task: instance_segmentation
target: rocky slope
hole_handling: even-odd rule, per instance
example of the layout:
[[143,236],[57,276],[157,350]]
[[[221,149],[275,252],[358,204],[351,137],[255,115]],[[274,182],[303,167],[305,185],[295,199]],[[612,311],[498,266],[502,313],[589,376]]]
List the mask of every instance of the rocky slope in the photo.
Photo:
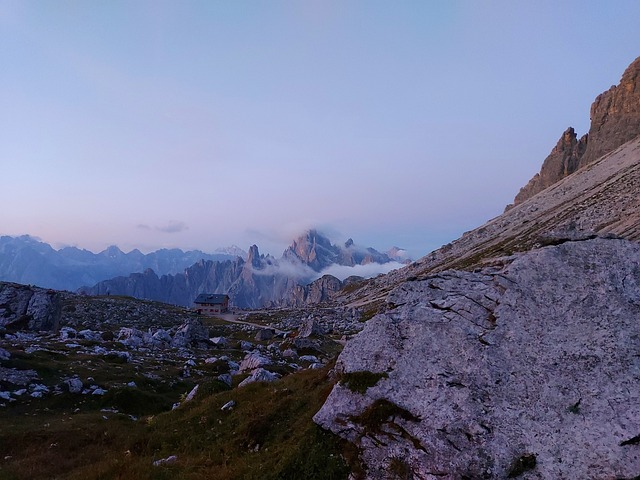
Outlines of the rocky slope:
[[453,268],[470,270],[491,263],[497,258],[529,250],[537,246],[561,242],[567,239],[585,238],[597,235],[613,235],[632,240],[640,240],[640,197],[637,192],[640,188],[640,138],[636,138],[596,161],[582,168],[531,198],[446,245],[406,267],[379,278],[374,278],[363,284],[361,288],[340,292],[334,300],[342,304],[355,306],[383,302],[390,290],[402,282],[412,278],[420,278],[431,273]]
[[578,140],[572,127],[565,131],[555,147],[543,163],[541,170],[519,191],[514,200],[514,205],[519,204],[581,168],[589,164],[622,145],[640,135],[640,56],[626,69],[619,83],[597,97],[591,107],[591,122],[589,133]]
[[369,479],[416,478],[430,479],[489,478],[634,478],[640,471],[640,365],[637,354],[640,343],[640,244],[623,240],[595,239],[546,247],[503,260],[502,265],[471,272],[448,271],[398,286],[388,295],[388,311],[368,321],[363,331],[347,344],[335,367],[342,378],[314,419],[317,423],[359,446]]
[[16,237],[2,236],[0,240],[0,280],[25,284],[33,284],[41,287],[62,290],[72,290],[120,275],[127,275],[134,272],[141,272],[150,268],[161,275],[178,273],[201,259],[222,261],[235,259],[235,255],[225,253],[209,254],[199,251],[184,251],[177,249],[162,249],[145,255],[137,249],[125,254],[117,246],[112,246],[97,254],[73,247],[68,247],[56,250],[48,244],[27,236]]

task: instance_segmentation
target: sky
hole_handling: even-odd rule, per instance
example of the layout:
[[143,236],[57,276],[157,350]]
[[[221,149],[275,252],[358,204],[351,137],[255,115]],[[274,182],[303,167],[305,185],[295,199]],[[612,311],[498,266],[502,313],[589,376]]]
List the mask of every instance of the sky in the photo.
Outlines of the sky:
[[636,0],[596,1],[517,0],[365,1],[342,0],[258,1],[62,1],[0,0],[0,235],[33,235],[58,247],[72,245],[97,252],[114,243],[126,251],[174,247],[211,252],[222,246],[259,244],[261,252],[279,256],[293,238],[308,228],[317,228],[339,242],[351,237],[358,244],[385,250],[396,244],[418,258],[498,215],[536,171],[566,128],[572,125],[580,136],[589,130],[589,107],[597,95],[618,82],[624,70],[640,53],[640,3]]

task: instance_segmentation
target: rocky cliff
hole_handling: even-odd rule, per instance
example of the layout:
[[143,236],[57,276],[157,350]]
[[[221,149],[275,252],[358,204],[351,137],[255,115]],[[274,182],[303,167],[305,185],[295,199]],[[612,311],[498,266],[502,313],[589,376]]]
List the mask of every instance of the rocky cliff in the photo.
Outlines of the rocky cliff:
[[540,171],[520,191],[515,197],[513,205],[509,205],[507,209],[524,201],[599,158],[640,135],[640,56],[626,69],[619,83],[597,97],[591,107],[591,122],[589,133],[578,140],[573,128],[566,129],[556,146],[545,160]]
[[514,199],[514,205],[518,204],[550,186],[556,183],[563,178],[577,170],[580,160],[584,154],[587,146],[587,134],[578,140],[574,129],[570,127],[562,135],[557,144],[543,163],[540,172],[533,177],[520,191]]
[[340,379],[314,421],[358,446],[368,479],[420,478],[424,479],[497,478],[634,478],[640,471],[640,364],[638,358],[640,331],[640,244],[623,240],[594,239],[541,248],[503,260],[500,265],[472,272],[449,271],[400,285],[387,297],[387,312],[368,321],[363,331],[347,344],[335,367]]
[[580,161],[580,167],[590,163],[636,137],[640,134],[640,56],[625,70],[619,84],[598,96],[592,105],[590,114],[591,122],[589,133],[589,142],[586,150]]

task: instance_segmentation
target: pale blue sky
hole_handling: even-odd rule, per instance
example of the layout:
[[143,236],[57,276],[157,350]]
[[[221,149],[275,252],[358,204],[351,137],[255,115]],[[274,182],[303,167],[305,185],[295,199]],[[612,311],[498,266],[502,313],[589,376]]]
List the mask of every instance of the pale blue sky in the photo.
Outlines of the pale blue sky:
[[580,135],[588,130],[589,108],[595,96],[618,82],[626,66],[640,54],[639,1],[199,1],[0,1],[0,163],[3,181],[0,190],[0,234],[32,234],[57,245],[75,245],[97,251],[110,244],[147,250],[163,247],[198,248],[207,251],[234,243],[246,249],[253,242],[276,256],[303,229],[316,226],[340,240],[352,236],[357,243],[385,250],[394,243],[420,256],[497,215],[538,168],[567,126],[574,126]]

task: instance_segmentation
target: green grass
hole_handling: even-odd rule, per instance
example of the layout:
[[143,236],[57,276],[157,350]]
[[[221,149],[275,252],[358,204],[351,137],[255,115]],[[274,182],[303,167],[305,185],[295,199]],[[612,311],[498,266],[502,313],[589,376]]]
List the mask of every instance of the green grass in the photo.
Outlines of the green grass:
[[[345,479],[350,471],[344,457],[353,458],[357,456],[347,445],[333,435],[322,430],[312,422],[312,417],[320,408],[333,385],[327,376],[328,367],[321,370],[308,370],[293,374],[273,383],[255,383],[239,389],[229,390],[219,382],[203,384],[194,400],[175,410],[150,416],[157,406],[152,394],[129,389],[114,390],[110,398],[102,398],[99,403],[119,405],[123,411],[148,414],[136,422],[123,414],[97,411],[97,404],[87,405],[77,414],[65,400],[71,399],[71,394],[61,395],[58,401],[43,401],[38,408],[24,406],[0,411],[0,460],[0,479],[111,479],[120,478],[153,479]],[[177,454],[178,460],[173,466],[152,467],[152,461]],[[232,399],[238,404],[230,411],[221,411],[220,407]],[[99,401],[91,398],[88,403]]]

